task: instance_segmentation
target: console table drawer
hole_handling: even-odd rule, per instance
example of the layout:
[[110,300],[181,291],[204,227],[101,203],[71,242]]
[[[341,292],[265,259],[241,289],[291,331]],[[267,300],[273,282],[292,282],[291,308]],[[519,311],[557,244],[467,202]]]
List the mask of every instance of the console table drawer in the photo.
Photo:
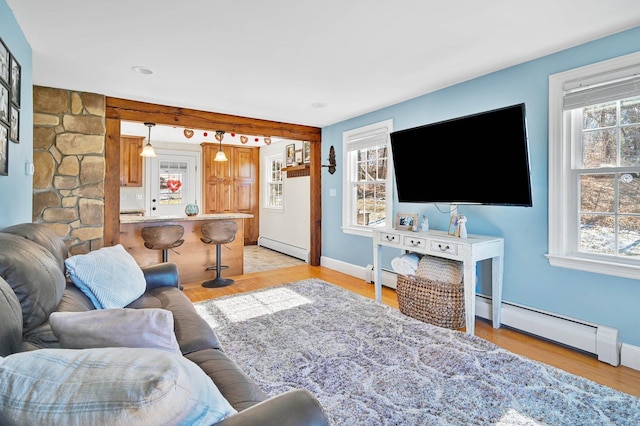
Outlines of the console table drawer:
[[383,233],[385,232],[379,234],[380,242],[385,243],[400,244],[400,236],[399,234],[387,233]]
[[412,236],[404,236],[403,245],[403,246],[411,248],[415,248],[426,249],[427,245],[427,240],[423,238],[420,238]]
[[430,250],[434,252],[441,253],[446,253],[454,255],[458,255],[458,245],[451,243],[442,241],[432,240],[430,242]]

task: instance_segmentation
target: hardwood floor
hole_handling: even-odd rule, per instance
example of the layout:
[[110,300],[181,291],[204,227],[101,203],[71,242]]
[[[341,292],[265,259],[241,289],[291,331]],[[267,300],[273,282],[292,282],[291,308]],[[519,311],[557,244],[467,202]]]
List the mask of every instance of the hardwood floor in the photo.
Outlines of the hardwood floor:
[[[488,321],[477,319],[476,326],[476,335],[492,342],[510,351],[556,367],[571,373],[636,396],[640,397],[640,371],[623,366],[615,367],[597,360],[595,356],[581,352],[504,327],[493,329]],[[231,277],[236,281],[233,285],[224,288],[212,289],[201,287],[200,282],[183,284],[185,294],[194,302],[275,286],[309,278],[318,278],[367,297],[374,298],[374,286],[362,280],[327,268],[305,265],[289,267]],[[395,290],[383,286],[382,302],[390,306],[398,308]]]

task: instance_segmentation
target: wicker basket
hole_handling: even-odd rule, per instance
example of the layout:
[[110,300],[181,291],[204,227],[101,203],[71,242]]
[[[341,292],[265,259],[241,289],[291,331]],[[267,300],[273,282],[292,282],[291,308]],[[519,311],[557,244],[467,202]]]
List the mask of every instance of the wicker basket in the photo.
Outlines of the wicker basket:
[[419,276],[398,274],[396,292],[400,311],[406,315],[427,323],[451,329],[459,329],[465,326],[464,291],[463,283],[456,284],[440,281],[434,281]]

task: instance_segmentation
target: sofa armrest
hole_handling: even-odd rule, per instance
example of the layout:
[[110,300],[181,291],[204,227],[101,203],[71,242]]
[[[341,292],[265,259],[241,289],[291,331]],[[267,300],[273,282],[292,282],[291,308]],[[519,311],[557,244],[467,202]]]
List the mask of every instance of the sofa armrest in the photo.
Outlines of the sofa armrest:
[[216,424],[216,426],[253,426],[257,425],[266,426],[327,426],[329,423],[318,401],[307,390],[292,390],[276,396],[259,403],[228,418]]
[[147,284],[146,291],[150,290],[154,288],[168,286],[180,288],[179,283],[178,269],[175,263],[168,262],[166,263],[161,263],[153,265],[145,266],[141,268],[143,272]]

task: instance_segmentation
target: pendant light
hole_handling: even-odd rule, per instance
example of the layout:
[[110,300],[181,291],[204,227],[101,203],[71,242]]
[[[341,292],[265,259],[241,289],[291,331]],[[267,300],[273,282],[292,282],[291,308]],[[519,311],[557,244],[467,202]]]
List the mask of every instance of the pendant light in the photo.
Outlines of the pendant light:
[[214,161],[220,162],[227,161],[229,160],[222,149],[222,145],[221,143],[223,139],[225,131],[217,130],[215,136],[216,140],[218,140],[220,145],[219,146],[219,150],[216,154],[214,158]]
[[151,128],[155,126],[155,123],[146,122],[143,124],[149,128],[149,134],[147,142],[142,151],[139,156],[146,157],[156,157],[156,155],[155,151],[150,142]]

